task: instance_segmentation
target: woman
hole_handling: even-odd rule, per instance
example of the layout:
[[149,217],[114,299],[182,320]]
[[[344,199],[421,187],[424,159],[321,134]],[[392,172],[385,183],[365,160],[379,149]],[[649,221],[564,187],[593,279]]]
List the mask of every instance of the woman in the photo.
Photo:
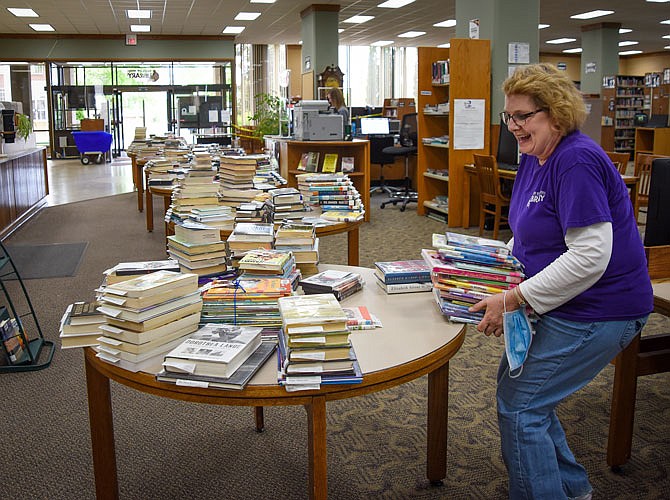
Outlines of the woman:
[[345,104],[343,95],[340,89],[336,87],[332,87],[327,93],[327,99],[331,108],[332,108],[339,114],[343,116],[343,124],[344,130],[350,124],[349,119],[349,111]]
[[[585,470],[574,458],[555,412],[559,402],[591,381],[640,331],[653,308],[653,296],[643,248],[627,190],[618,172],[601,147],[578,130],[586,116],[585,105],[579,92],[568,78],[550,64],[536,64],[520,68],[504,82],[505,109],[500,116],[518,141],[522,157],[513,189],[509,213],[513,237],[509,244],[513,253],[525,267],[527,279],[512,291],[487,298],[472,307],[472,311],[487,310],[477,329],[487,335],[505,333],[506,349],[498,371],[497,404],[502,452],[509,476],[509,497],[515,499],[590,499],[592,490]],[[538,316],[529,347],[507,345],[523,339],[525,321],[510,321],[511,315],[523,317],[526,302]]]

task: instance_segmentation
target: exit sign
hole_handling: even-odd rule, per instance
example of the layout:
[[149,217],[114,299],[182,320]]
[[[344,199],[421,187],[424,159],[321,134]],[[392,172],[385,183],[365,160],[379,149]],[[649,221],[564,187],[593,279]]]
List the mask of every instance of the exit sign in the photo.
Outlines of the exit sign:
[[137,44],[137,36],[134,34],[126,34],[125,44],[129,46],[136,46]]

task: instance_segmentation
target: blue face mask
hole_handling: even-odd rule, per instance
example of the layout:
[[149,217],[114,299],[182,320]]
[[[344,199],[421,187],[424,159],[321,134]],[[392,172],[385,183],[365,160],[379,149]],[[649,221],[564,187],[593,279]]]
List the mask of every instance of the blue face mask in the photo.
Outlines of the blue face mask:
[[[506,354],[509,366],[509,377],[515,378],[521,375],[523,366],[528,354],[534,332],[532,328],[524,306],[508,313],[506,309],[506,290],[504,296],[503,331]],[[515,374],[511,373],[516,370],[520,370]]]

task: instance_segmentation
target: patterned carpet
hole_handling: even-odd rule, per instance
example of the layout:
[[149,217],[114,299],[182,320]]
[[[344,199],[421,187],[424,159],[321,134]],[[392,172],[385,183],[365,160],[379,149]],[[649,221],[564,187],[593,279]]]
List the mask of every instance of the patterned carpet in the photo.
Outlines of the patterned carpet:
[[[450,363],[448,475],[442,487],[430,487],[425,478],[426,378],[362,398],[334,402],[328,404],[328,494],[331,499],[500,499],[507,498],[506,473],[500,457],[495,411],[495,376],[503,340],[488,338],[470,329],[462,348]],[[266,432],[254,432],[252,409],[191,404],[153,397],[113,384],[114,419],[121,499],[306,499],[307,461],[304,410],[298,407],[266,408]],[[0,381],[3,398],[3,434],[0,467],[4,477],[2,499],[89,499],[94,493],[82,352],[78,350],[57,351],[52,367],[39,372],[2,375]],[[160,224],[154,233],[146,233],[143,215],[135,209],[133,194],[46,208],[8,241],[11,245],[85,241],[91,242],[76,277],[30,280],[27,284],[48,339],[57,341],[58,321],[68,302],[91,299],[103,270],[121,261],[164,258],[164,235]],[[632,458],[617,475],[608,469],[605,459],[613,369],[610,365],[592,383],[560,405],[559,412],[573,450],[589,472],[595,490],[594,499],[670,499],[670,387],[667,374],[639,378]],[[409,211],[402,213],[394,207],[378,210],[383,197],[373,196],[372,221],[361,228],[361,266],[371,266],[375,260],[418,258],[420,249],[430,244],[431,233],[444,231],[447,226]],[[321,241],[323,263],[346,263],[346,236],[336,235]],[[668,331],[670,320],[653,314],[647,332]]]

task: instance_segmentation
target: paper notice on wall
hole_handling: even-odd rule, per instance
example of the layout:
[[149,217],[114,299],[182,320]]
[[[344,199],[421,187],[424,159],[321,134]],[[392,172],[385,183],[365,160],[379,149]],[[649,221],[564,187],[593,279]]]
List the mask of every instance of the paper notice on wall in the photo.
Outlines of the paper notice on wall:
[[208,119],[210,123],[214,123],[218,122],[219,115],[219,111],[216,109],[210,109],[208,112]]
[[454,149],[458,150],[473,149],[484,149],[485,117],[485,99],[454,99],[454,129],[452,141]]

